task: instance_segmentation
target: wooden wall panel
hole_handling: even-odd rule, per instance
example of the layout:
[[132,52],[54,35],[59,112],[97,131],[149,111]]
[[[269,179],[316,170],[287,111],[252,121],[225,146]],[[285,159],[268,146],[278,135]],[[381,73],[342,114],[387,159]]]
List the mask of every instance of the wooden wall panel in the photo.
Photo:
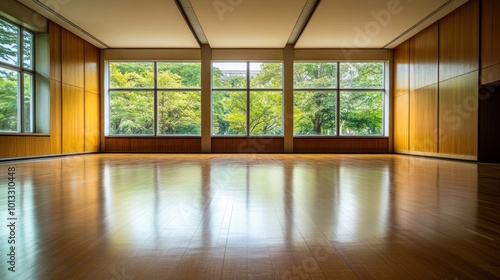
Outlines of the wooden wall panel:
[[62,129],[61,127],[62,123],[62,114],[61,110],[62,106],[62,93],[61,82],[53,80],[50,80],[50,121],[51,149],[51,154],[60,154],[62,151]]
[[446,80],[478,70],[479,52],[479,0],[469,0],[469,1],[439,21],[440,30],[439,69],[440,81]]
[[478,133],[478,71],[440,83],[439,90],[439,121],[440,133],[439,152],[443,154],[451,154],[477,157]]
[[234,137],[236,138],[212,138],[211,144],[212,152],[219,153],[284,153],[284,138],[251,138],[244,137],[240,138]]
[[0,159],[22,157],[41,156],[50,154],[51,147],[50,136],[2,136],[0,139]]
[[84,41],[80,38],[67,30],[63,29],[61,37],[62,41],[62,81],[63,83],[77,87],[84,88]]
[[493,84],[500,84],[500,64],[496,64],[496,65],[481,69],[481,84],[483,85],[495,83]]
[[406,94],[409,94],[409,78],[410,80],[409,71],[409,41],[406,41],[394,49],[394,88],[395,96]]
[[144,137],[105,137],[105,152],[147,152],[170,153],[201,153],[201,138],[194,137],[184,138],[180,137],[166,138]]
[[130,151],[133,152],[155,152],[156,150],[156,142],[154,138],[133,138],[135,139],[130,139]]
[[85,152],[99,152],[100,150],[100,98],[98,94],[91,93],[89,92],[85,92]]
[[105,138],[105,146],[106,152],[130,152],[131,140],[132,139],[124,138]]
[[[481,58],[482,68],[486,68],[495,65],[500,64],[500,18],[498,14],[500,10],[500,1],[496,0],[482,0],[482,31],[482,41]],[[496,76],[496,80],[500,80],[500,76]]]
[[50,79],[58,81],[61,81],[61,27],[53,22],[49,22],[50,52]]
[[85,103],[84,92],[82,88],[75,87],[64,84],[62,86],[62,153],[80,153],[85,151],[85,132],[85,119],[84,115],[85,109],[84,101]]
[[415,91],[415,43],[415,37],[413,37],[408,40],[409,44],[409,92],[411,92]]
[[409,150],[409,94],[403,94],[395,97],[394,108],[394,148],[395,152],[408,152]]
[[416,35],[415,34],[413,48],[414,46],[414,74],[409,78],[414,80],[414,88],[417,89],[438,83],[438,78],[439,40],[439,27],[438,23],[435,23]]
[[409,141],[410,151],[414,151],[430,153],[438,153],[438,96],[438,84],[418,89],[414,92],[410,93],[410,137]]
[[85,91],[92,93],[99,94],[99,49],[91,44],[87,42],[84,43],[85,49],[84,48],[85,60]]
[[187,153],[201,153],[201,138],[179,138],[155,138],[156,144],[156,152],[166,152]]
[[384,138],[315,138],[307,138],[294,138],[294,152],[297,153],[388,153],[389,149],[389,139],[384,137]]

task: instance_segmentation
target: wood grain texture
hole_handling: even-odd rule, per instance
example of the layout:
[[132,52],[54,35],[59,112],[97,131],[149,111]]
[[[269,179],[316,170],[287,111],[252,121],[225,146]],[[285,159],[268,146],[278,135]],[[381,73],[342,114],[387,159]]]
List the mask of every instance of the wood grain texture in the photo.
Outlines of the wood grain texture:
[[134,138],[130,139],[130,151],[133,152],[155,152],[156,150],[156,142],[154,138]]
[[49,136],[0,136],[0,159],[38,156],[49,155],[51,150],[51,144]]
[[437,84],[416,90],[415,92],[410,93],[410,134],[409,145],[411,151],[438,153],[438,88]]
[[[500,64],[500,17],[497,15],[500,10],[500,1],[496,0],[482,0],[482,14],[481,18],[482,22],[481,30],[482,34],[481,58],[482,68],[486,68],[495,65]],[[498,77],[497,75],[495,80],[500,80],[500,72]]]
[[410,113],[409,104],[410,94],[403,94],[395,97],[394,108],[394,150],[396,153],[401,152],[409,152],[409,111]]
[[143,153],[147,152],[168,153],[201,153],[201,138],[195,137],[184,138],[180,137],[165,138],[161,137],[105,137],[105,152],[139,152]]
[[284,153],[284,139],[280,138],[240,137],[232,137],[226,138],[218,137],[214,137],[211,141],[212,152],[217,153]]
[[156,152],[163,152],[184,153],[198,153],[202,152],[201,147],[201,138],[179,138],[156,138],[155,141],[156,148]]
[[89,92],[85,92],[85,152],[99,152],[100,150],[100,98],[98,94],[91,93]]
[[60,81],[56,81],[51,79],[50,82],[50,124],[51,146],[51,154],[62,154],[62,86]]
[[50,20],[49,24],[50,50],[50,79],[57,81],[61,81],[62,79],[61,74],[62,76],[61,64],[62,66],[61,59],[62,54],[61,47],[61,27]]
[[85,62],[84,64],[84,41],[80,38],[72,33],[62,28],[62,33],[61,37],[62,41],[62,82],[65,84],[84,89],[85,84],[84,77]]
[[394,67],[393,71],[394,75],[394,88],[395,96],[409,94],[409,81],[410,77],[409,70],[409,47],[410,45],[408,40],[404,42],[394,49]]
[[99,65],[100,61],[99,54],[99,49],[88,42],[84,42],[85,66],[85,91],[90,93],[99,94]]
[[416,36],[412,37],[408,40],[409,44],[409,92],[414,92],[415,90],[415,37]]
[[106,137],[105,140],[105,152],[130,152],[131,150],[131,139],[125,138],[116,138]]
[[294,152],[297,153],[388,153],[389,149],[389,138],[349,138],[345,137],[341,138],[317,138],[294,138]]
[[439,27],[438,23],[435,23],[414,36],[414,74],[409,78],[414,80],[414,90],[434,84],[438,83],[439,76],[438,78],[439,41]]
[[63,84],[62,87],[62,153],[80,153],[85,151],[85,97],[83,88],[74,87],[69,85]]
[[478,142],[478,71],[440,83],[439,90],[439,125],[440,129],[439,152],[445,154],[451,154],[473,156],[477,156]]
[[481,69],[481,78],[480,76],[481,81],[481,85],[492,84],[500,85],[500,64],[496,64],[496,65]]
[[[36,234],[20,234],[23,246],[16,247],[16,255],[24,257],[16,265],[15,279],[260,279],[500,279],[500,265],[498,241],[500,237],[500,164],[483,164],[399,155],[354,155],[222,154],[92,154],[86,155],[0,163],[0,171],[15,166],[22,207],[16,225],[21,229],[32,229]],[[12,279],[12,271],[0,270],[0,279]],[[7,191],[0,192],[0,202],[7,203]],[[3,251],[7,244],[0,244]]]
[[439,21],[440,32],[439,63],[439,75],[440,81],[446,80],[478,70],[479,66],[479,0],[469,0],[469,1]]

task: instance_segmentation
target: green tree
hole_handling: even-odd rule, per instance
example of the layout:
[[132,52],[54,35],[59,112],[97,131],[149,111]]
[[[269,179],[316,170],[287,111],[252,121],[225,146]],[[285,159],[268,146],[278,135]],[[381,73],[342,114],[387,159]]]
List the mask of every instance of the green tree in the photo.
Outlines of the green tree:
[[[336,134],[336,92],[328,91],[297,91],[294,95],[294,135],[332,135]],[[296,63],[294,66],[294,87],[306,89],[328,89],[337,87],[337,63]]]
[[16,72],[0,68],[0,131],[18,131],[18,100],[19,78],[19,74]]
[[19,65],[19,43],[20,29],[16,26],[9,23],[1,19],[0,20],[0,61],[10,64],[15,65]]

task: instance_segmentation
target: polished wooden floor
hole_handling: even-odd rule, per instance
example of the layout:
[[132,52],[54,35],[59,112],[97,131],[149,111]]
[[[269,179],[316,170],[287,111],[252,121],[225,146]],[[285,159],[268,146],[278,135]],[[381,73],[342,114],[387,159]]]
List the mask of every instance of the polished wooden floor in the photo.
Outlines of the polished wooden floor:
[[[500,165],[453,161],[396,155],[194,155],[98,154],[0,163],[0,218],[3,224],[0,228],[0,279],[451,279],[494,279],[500,277]],[[9,166],[16,167],[16,272],[8,271],[7,255],[9,251],[7,220],[7,172]]]

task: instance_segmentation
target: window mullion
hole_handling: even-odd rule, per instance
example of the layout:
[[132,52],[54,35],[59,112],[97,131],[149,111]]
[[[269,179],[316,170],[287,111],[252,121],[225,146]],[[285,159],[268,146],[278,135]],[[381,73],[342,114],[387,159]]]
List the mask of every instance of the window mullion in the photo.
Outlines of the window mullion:
[[154,136],[158,136],[158,125],[159,127],[158,118],[158,73],[158,69],[157,62],[154,62],[154,109],[154,119],[153,132]]
[[336,119],[336,136],[340,136],[340,92],[340,64],[341,63],[337,62],[337,81],[336,100],[336,111],[335,115]]
[[246,71],[247,85],[246,97],[247,103],[246,105],[247,109],[246,115],[247,115],[246,121],[247,131],[247,136],[250,136],[250,63],[251,62],[247,61],[247,67]]

